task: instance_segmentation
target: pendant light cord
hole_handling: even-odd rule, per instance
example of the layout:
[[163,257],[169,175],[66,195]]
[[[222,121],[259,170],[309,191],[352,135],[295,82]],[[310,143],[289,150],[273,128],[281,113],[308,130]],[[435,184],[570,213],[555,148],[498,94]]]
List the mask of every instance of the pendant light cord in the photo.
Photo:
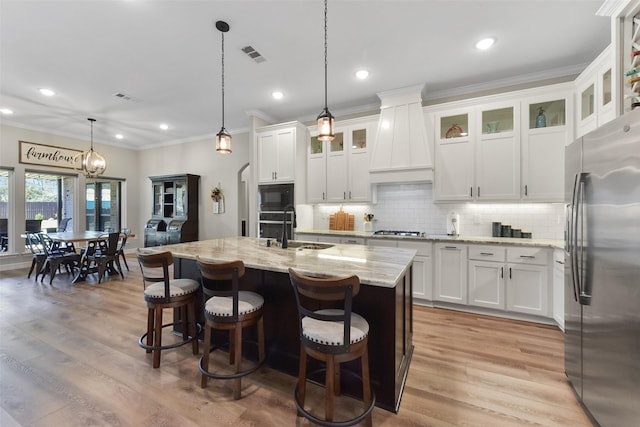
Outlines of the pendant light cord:
[[327,91],[327,61],[327,44],[328,46],[327,39],[327,0],[325,0],[324,3],[324,52],[325,84],[325,110],[328,110]]
[[96,120],[92,118],[87,119],[91,122],[91,144],[90,151],[93,151],[93,124]]
[[224,130],[224,118],[225,120],[224,114],[225,116],[224,107],[225,88],[224,75],[224,32],[221,32],[222,36],[222,89],[222,127]]

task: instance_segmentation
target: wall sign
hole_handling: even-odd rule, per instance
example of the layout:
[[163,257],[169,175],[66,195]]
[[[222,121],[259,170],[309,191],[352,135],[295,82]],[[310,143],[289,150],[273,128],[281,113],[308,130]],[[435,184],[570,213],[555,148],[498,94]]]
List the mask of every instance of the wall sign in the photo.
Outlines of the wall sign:
[[74,157],[83,151],[35,143],[23,141],[19,141],[19,162],[25,164],[31,164],[45,166],[51,166],[72,169],[78,169],[74,165]]

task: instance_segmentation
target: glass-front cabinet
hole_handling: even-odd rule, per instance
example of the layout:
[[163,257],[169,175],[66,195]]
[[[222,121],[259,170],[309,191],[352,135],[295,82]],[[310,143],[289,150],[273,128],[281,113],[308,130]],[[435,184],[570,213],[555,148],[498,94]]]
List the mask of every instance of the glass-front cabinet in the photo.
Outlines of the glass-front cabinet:
[[473,129],[469,124],[473,122],[475,109],[462,108],[435,113],[435,121],[436,127],[434,182],[434,198],[439,201],[472,200],[474,196],[474,163]]
[[307,159],[307,203],[335,202],[339,203],[348,202],[365,202],[371,200],[371,188],[369,176],[369,161],[368,142],[372,137],[375,121],[369,120],[356,119],[342,122],[336,124],[334,140],[327,142],[318,141],[314,133],[314,129],[310,129],[309,149]]

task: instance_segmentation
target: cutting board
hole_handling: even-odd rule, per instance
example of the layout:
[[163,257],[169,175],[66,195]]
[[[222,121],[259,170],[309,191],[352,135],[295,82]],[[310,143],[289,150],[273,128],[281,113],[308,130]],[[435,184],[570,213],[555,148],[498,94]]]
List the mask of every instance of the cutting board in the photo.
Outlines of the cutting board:
[[350,231],[354,230],[355,218],[353,214],[349,214],[341,210],[335,213],[330,215],[329,220],[329,229],[339,231]]

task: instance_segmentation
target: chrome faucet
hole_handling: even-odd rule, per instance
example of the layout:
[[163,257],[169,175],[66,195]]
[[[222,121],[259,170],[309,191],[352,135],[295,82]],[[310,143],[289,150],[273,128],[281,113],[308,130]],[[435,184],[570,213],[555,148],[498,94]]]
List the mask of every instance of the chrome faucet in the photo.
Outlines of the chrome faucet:
[[287,222],[287,211],[292,209],[293,213],[293,219],[292,228],[296,228],[297,226],[296,213],[295,209],[293,205],[289,204],[289,205],[285,206],[283,210],[283,228],[281,244],[281,248],[288,248],[287,234],[287,230],[286,226]]

